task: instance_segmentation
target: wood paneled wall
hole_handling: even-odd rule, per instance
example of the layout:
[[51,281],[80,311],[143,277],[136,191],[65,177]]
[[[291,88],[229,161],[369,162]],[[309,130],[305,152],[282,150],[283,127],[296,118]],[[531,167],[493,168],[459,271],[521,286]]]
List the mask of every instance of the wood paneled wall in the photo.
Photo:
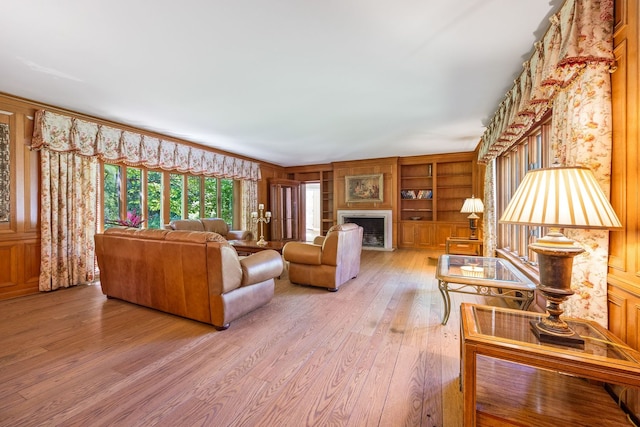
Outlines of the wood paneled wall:
[[40,267],[39,199],[39,156],[37,152],[33,152],[28,149],[33,132],[33,120],[35,109],[21,103],[0,98],[0,123],[9,124],[10,152],[10,214],[9,221],[0,223],[0,299],[11,298],[37,292]]
[[611,201],[624,226],[623,230],[610,232],[608,288],[609,329],[637,350],[640,347],[640,252],[638,248],[640,223],[638,215],[640,179],[638,173],[640,166],[638,151],[639,136],[638,123],[640,119],[639,94],[640,69],[638,63],[638,52],[639,38],[638,23],[640,19],[638,4],[640,0],[615,0],[615,27],[614,46],[617,68],[612,74],[613,114],[613,137],[612,160]]

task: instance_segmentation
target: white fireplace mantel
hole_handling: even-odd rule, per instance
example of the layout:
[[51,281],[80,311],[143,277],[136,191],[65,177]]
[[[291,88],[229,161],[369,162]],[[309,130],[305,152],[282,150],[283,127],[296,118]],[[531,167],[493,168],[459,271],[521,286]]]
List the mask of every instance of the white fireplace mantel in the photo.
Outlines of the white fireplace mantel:
[[338,224],[343,224],[346,217],[353,218],[384,218],[384,247],[382,248],[363,247],[363,249],[380,250],[391,251],[394,249],[392,245],[393,238],[392,237],[392,210],[337,210],[337,218]]

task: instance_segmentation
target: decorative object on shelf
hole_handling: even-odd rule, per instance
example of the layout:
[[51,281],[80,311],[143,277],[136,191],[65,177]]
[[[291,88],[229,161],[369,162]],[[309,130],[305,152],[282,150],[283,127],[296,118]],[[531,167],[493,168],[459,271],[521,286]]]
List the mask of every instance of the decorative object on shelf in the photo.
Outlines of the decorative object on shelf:
[[109,220],[105,221],[106,224],[138,228],[142,227],[141,226],[146,220],[141,217],[135,209],[127,212],[126,219]]
[[478,198],[475,198],[472,194],[472,197],[465,200],[461,209],[460,213],[471,213],[468,217],[469,221],[470,235],[469,240],[477,240],[478,238],[476,231],[478,227],[478,221],[479,217],[476,213],[483,213],[484,207],[482,200]]
[[383,174],[374,174],[370,175],[345,176],[345,196],[346,202],[383,202]]
[[403,190],[402,189],[401,194],[402,199],[415,199],[416,197],[415,191],[413,190]]
[[422,217],[420,216],[412,216],[411,215],[410,220],[414,220],[414,221],[422,219]]
[[427,177],[432,177],[432,164],[428,164],[427,167]]
[[540,283],[538,288],[547,300],[547,315],[538,322],[532,322],[532,330],[541,342],[554,343],[580,348],[584,347],[584,339],[572,330],[560,317],[564,311],[559,305],[574,293],[570,287],[573,262],[573,258],[585,250],[563,235],[560,228],[603,229],[614,229],[622,226],[612,207],[590,169],[583,167],[554,167],[545,169],[537,169],[528,172],[507,206],[499,222],[507,224],[518,224],[550,227],[547,235],[529,246],[538,256]]
[[432,197],[432,190],[419,190],[417,197],[419,199],[431,199]]
[[251,217],[253,222],[259,224],[259,231],[260,237],[258,241],[257,240],[257,245],[261,246],[265,246],[269,243],[264,240],[264,224],[269,223],[271,219],[271,211],[264,211],[264,204],[259,204],[258,208],[258,212],[252,212]]

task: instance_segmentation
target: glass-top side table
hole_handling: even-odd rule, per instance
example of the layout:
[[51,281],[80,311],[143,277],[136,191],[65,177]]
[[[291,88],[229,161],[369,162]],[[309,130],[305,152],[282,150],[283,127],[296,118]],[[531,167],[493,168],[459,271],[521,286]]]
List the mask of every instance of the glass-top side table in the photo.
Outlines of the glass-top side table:
[[[465,425],[476,425],[477,366],[481,358],[506,361],[521,366],[527,366],[571,377],[585,378],[605,383],[633,387],[640,387],[640,353],[629,347],[610,332],[595,322],[587,320],[564,318],[585,340],[584,349],[540,342],[531,330],[530,321],[539,319],[543,314],[489,306],[463,303],[461,307],[461,382],[464,398],[464,411]],[[577,398],[576,405],[585,404]],[[546,394],[552,394],[553,390],[547,390]]]
[[517,301],[521,310],[527,310],[534,298],[535,284],[531,281],[508,261],[500,258],[443,254],[439,257],[436,275],[438,286],[444,302],[444,314],[442,324],[446,324],[450,315],[451,305],[450,292],[463,293],[494,297]]
[[[488,341],[494,340],[504,342],[514,341],[521,345],[528,345],[538,349],[544,347],[527,326],[530,321],[538,321],[546,314],[528,312],[496,310],[496,307],[482,306],[477,305],[472,307],[474,319],[474,328],[469,331],[472,335],[483,338]],[[553,346],[566,352],[607,358],[611,359],[624,360],[640,363],[640,354],[625,345],[620,345],[618,341],[613,339],[610,333],[595,323],[584,320],[564,318],[572,329],[576,331],[585,341],[584,349],[558,345]]]

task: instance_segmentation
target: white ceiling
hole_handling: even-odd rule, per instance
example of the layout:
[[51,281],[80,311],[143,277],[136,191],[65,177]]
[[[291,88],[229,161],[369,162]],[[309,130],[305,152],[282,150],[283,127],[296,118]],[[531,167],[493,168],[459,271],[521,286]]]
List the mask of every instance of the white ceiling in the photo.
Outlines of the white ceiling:
[[560,0],[121,0],[4,0],[0,17],[0,92],[11,94],[285,166],[313,164],[369,158],[468,151],[474,150],[487,124],[548,24],[548,17],[561,6]]

